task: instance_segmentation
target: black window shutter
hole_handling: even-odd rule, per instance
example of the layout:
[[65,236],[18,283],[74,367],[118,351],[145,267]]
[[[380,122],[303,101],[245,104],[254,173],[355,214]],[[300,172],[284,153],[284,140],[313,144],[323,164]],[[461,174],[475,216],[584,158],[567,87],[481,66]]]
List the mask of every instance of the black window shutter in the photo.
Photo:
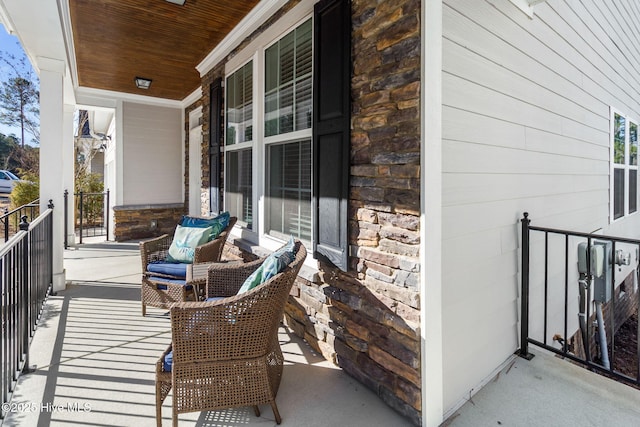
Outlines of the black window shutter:
[[220,148],[222,133],[221,119],[222,115],[222,79],[218,78],[212,83],[210,91],[210,120],[209,135],[210,139],[209,143],[210,167],[210,212],[217,214],[220,210]]
[[323,0],[315,5],[314,20],[314,86],[313,131],[314,187],[313,201],[316,220],[314,230],[314,254],[316,258],[330,262],[345,272],[348,268],[348,206],[350,151],[350,91],[351,69],[351,9],[349,0]]

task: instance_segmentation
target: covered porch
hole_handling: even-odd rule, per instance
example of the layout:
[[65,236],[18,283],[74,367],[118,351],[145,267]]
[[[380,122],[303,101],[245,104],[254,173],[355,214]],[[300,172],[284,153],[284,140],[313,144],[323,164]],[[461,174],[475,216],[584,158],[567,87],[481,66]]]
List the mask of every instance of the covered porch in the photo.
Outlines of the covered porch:
[[[36,332],[31,349],[31,362],[36,371],[20,377],[12,402],[14,409],[3,422],[4,426],[94,425],[99,426],[155,425],[154,364],[170,340],[170,325],[164,310],[150,308],[150,315],[142,317],[140,313],[139,255],[136,243],[90,244],[65,252],[65,263],[70,281],[67,289],[48,299],[42,321]],[[640,392],[535,349],[536,357],[530,361],[515,357],[507,361],[481,391],[469,398],[467,403],[443,422],[445,426],[546,425],[580,425],[584,424],[634,426],[640,416]],[[385,404],[372,392],[316,353],[301,339],[282,326],[280,340],[286,358],[283,381],[277,399],[284,426],[407,426],[413,424]],[[227,426],[276,425],[269,407],[263,407],[261,417],[256,417],[250,407],[180,415],[180,425],[209,426]],[[163,406],[163,424],[170,424],[171,394]]]
[[[44,313],[31,347],[30,364],[36,368],[35,372],[21,376],[11,402],[13,409],[3,421],[3,426],[93,425],[98,426],[155,426],[155,362],[171,340],[170,322],[165,310],[150,308],[146,317],[141,316],[140,301],[140,266],[138,245],[134,243],[89,244],[79,248],[65,251],[65,263],[69,280],[67,288],[47,300]],[[316,353],[304,341],[282,326],[280,340],[286,361],[283,380],[277,400],[284,425],[295,426],[409,426],[410,422],[385,404],[372,392]],[[273,415],[268,405],[261,408],[262,416],[256,417],[250,407],[221,411],[184,414],[179,417],[180,425],[215,426],[276,425]],[[171,393],[163,405],[163,424],[171,424]]]

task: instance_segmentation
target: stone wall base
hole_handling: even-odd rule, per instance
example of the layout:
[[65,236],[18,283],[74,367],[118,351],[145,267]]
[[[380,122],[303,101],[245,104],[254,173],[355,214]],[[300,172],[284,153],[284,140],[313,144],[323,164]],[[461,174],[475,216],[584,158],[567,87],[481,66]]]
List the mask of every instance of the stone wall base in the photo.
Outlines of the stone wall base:
[[122,241],[155,237],[164,234],[173,234],[180,219],[186,212],[185,204],[164,204],[162,205],[132,205],[114,206],[114,213],[115,221],[114,228],[115,241]]

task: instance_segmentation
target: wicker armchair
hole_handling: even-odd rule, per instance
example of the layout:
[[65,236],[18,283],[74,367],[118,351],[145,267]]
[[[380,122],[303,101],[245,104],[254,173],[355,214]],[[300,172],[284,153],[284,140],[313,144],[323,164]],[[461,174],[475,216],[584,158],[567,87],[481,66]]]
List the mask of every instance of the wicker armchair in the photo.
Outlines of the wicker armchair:
[[[167,309],[175,302],[186,301],[190,297],[197,299],[196,290],[192,287],[185,286],[184,277],[168,274],[147,271],[147,266],[154,262],[165,260],[172,242],[172,236],[166,234],[159,237],[149,240],[140,243],[140,249],[143,275],[142,276],[141,292],[142,314],[146,316],[146,305]],[[238,218],[231,217],[228,225],[216,239],[196,247],[194,257],[194,264],[220,261],[227,238]]]
[[[240,295],[235,294],[245,279],[262,263],[263,259],[244,264],[213,265],[209,270],[208,293],[227,296],[223,299],[215,301],[178,303],[171,308],[172,344],[162,355],[156,365],[156,414],[158,427],[162,425],[161,414],[162,403],[173,387],[173,403],[172,412],[173,426],[176,427],[178,414],[183,413],[246,406],[252,406],[257,417],[261,414],[257,405],[269,403],[278,424],[282,421],[275,402],[283,370],[283,358],[278,339],[278,329],[290,290],[306,256],[306,249],[300,242],[296,242],[298,249],[295,259],[280,273],[253,289]],[[170,352],[172,356],[171,372],[165,370],[165,358]]]

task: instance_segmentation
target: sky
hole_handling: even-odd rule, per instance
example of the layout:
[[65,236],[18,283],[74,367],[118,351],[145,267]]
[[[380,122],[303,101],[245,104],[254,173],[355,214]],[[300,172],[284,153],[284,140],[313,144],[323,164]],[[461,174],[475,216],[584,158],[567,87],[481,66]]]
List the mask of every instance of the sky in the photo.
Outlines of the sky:
[[[25,58],[26,63],[30,65],[30,64],[16,37],[9,34],[0,22],[0,51],[3,55],[8,54],[13,55],[17,58]],[[11,128],[0,123],[0,133],[7,135],[13,134],[20,135],[20,128]],[[0,81],[4,81],[9,73],[10,71],[10,67],[0,61]]]

